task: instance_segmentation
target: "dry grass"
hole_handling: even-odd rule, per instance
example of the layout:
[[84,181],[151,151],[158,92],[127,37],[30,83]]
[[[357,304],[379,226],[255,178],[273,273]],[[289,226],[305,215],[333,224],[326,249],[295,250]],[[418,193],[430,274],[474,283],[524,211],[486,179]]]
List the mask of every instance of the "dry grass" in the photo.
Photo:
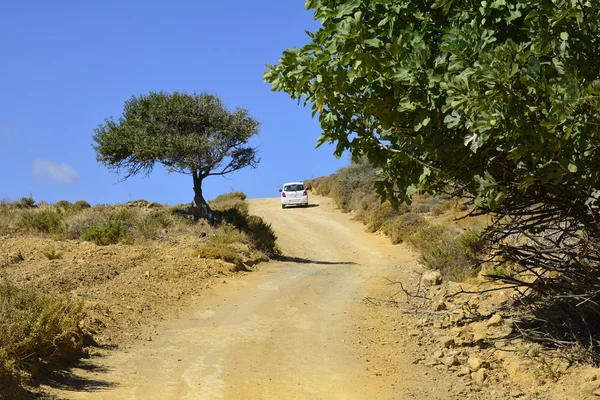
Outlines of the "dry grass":
[[53,359],[60,358],[78,351],[82,345],[82,336],[79,324],[84,316],[83,307],[81,302],[71,300],[66,296],[47,294],[42,294],[32,289],[17,286],[7,282],[0,282],[0,381],[22,381],[23,377],[35,373],[41,366]]

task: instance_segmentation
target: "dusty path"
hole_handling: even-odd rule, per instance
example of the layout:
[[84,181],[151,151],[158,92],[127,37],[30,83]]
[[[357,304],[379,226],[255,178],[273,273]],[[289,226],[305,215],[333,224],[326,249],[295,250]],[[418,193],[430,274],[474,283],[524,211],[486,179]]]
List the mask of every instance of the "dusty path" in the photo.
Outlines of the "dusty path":
[[250,200],[251,213],[262,216],[273,225],[287,260],[265,264],[256,272],[233,279],[215,289],[214,294],[198,300],[193,309],[176,319],[162,324],[152,340],[140,343],[125,351],[116,351],[95,362],[103,366],[101,371],[74,371],[77,376],[97,383],[91,391],[54,391],[58,397],[77,399],[378,399],[398,398],[393,393],[394,387],[370,372],[356,348],[356,325],[365,309],[359,306],[368,286],[381,279],[382,272],[403,263],[413,263],[411,255],[390,244],[386,238],[364,232],[362,225],[336,210],[330,199],[315,197],[312,207],[281,209],[278,199]]

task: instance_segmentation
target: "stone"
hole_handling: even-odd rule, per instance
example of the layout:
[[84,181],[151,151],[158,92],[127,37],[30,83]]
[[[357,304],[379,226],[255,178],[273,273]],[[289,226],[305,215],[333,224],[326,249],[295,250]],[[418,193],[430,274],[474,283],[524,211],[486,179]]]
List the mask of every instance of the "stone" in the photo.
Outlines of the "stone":
[[600,388],[597,389],[593,391],[592,392],[593,395],[599,397],[600,397]]
[[458,376],[469,376],[471,372],[469,367],[467,366],[462,366],[458,371]]
[[440,342],[444,348],[448,348],[456,346],[455,345],[455,339],[451,337],[442,337],[441,339],[440,337]]
[[421,333],[421,331],[419,330],[411,330],[408,332],[410,336],[419,336]]
[[443,280],[441,273],[438,271],[427,271],[422,275],[421,280],[421,284],[424,286],[436,286],[441,284]]
[[472,356],[468,358],[467,364],[471,370],[471,371],[475,372],[482,368],[489,368],[489,363],[477,357],[473,356]]
[[499,314],[495,314],[486,322],[487,327],[495,327],[500,325],[501,323],[502,325],[503,320],[502,316]]
[[435,303],[434,303],[432,307],[433,311],[442,311],[447,310],[447,306],[445,302],[441,300]]
[[443,357],[444,355],[445,354],[441,351],[437,351],[433,353],[433,357],[438,359]]
[[475,372],[472,372],[471,375],[472,380],[480,384],[482,384],[487,379],[488,375],[486,368],[482,368]]
[[435,359],[430,359],[424,363],[424,365],[429,366],[435,366],[439,364],[440,364],[439,360]]
[[453,355],[454,356],[449,356],[444,358],[442,361],[443,364],[449,367],[456,365],[460,365],[460,362],[457,357]]

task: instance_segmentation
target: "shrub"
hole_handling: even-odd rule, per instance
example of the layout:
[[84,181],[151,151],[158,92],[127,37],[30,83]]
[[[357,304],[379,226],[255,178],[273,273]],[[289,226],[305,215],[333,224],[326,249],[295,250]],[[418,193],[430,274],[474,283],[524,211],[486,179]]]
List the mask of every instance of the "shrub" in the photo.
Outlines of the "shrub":
[[247,225],[244,230],[253,246],[254,247],[270,256],[281,254],[278,248],[276,243],[277,237],[271,225],[267,223],[261,218],[257,216],[248,216],[247,221]]
[[407,213],[388,220],[386,222],[382,227],[382,231],[389,237],[393,244],[398,244],[403,242],[412,234],[422,227],[428,224],[426,220],[420,215],[412,213]]
[[58,251],[54,248],[52,248],[43,252],[43,253],[46,257],[49,260],[62,259],[62,258],[64,255],[64,253],[60,251]]
[[362,198],[374,192],[374,185],[377,178],[376,170],[363,158],[356,162],[352,162],[349,166],[341,169],[336,173],[330,186],[330,196],[342,210],[346,212],[356,209],[358,204]]
[[123,224],[122,220],[116,219],[111,219],[105,224],[93,224],[81,231],[81,238],[86,241],[90,241],[98,245],[105,245],[116,244],[126,236],[127,232],[127,227]]
[[91,208],[91,206],[87,201],[83,200],[79,200],[74,203],[72,207],[74,211],[80,211],[84,209]]
[[477,255],[483,250],[483,242],[478,231],[469,231],[461,233],[444,226],[436,225],[430,225],[420,229],[408,238],[408,242],[411,246],[420,253],[420,260],[427,268],[440,270],[441,273],[448,278],[457,281],[461,281],[467,278],[476,276],[479,270],[476,260]]
[[69,210],[73,205],[73,204],[66,200],[60,200],[54,204],[55,207],[64,210]]
[[363,221],[366,225],[368,230],[372,232],[378,231],[387,221],[399,215],[398,211],[394,210],[389,202],[386,202],[382,204],[374,204],[370,209],[366,210]]
[[32,231],[49,234],[56,233],[61,233],[64,227],[62,223],[63,215],[55,210],[47,209],[23,212],[19,226],[26,231]]
[[28,197],[23,197],[16,203],[18,208],[33,208],[35,205],[35,200],[30,196]]
[[84,317],[83,304],[79,301],[74,301],[65,296],[40,293],[36,290],[19,287],[7,282],[0,282],[0,340],[0,381],[4,382],[21,377],[21,372],[35,373],[38,368],[52,360],[71,354],[82,348],[82,335],[79,325]]
[[214,235],[209,238],[210,242],[219,245],[225,245],[239,243],[247,243],[247,239],[246,235],[231,224],[225,223],[220,227],[216,229]]
[[227,194],[223,194],[219,196],[214,200],[209,203],[212,210],[217,211],[224,211],[233,209],[237,209],[241,212],[246,213],[248,212],[248,206],[246,202],[245,203],[246,195],[241,192],[232,192]]

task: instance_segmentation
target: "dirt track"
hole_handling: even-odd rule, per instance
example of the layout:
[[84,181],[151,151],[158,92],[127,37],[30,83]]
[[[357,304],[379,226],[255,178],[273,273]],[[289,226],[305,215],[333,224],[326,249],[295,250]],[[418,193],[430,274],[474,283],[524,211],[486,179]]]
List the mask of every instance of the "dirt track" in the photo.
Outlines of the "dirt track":
[[[262,216],[273,225],[286,260],[262,265],[258,271],[228,281],[214,289],[214,293],[199,300],[192,309],[175,320],[165,321],[150,340],[136,344],[126,351],[110,351],[105,358],[93,360],[103,368],[74,371],[82,383],[77,391],[52,391],[59,397],[78,399],[377,399],[400,398],[398,380],[417,378],[414,384],[421,387],[419,365],[405,376],[383,376],[373,372],[373,358],[368,355],[382,350],[370,350],[361,345],[357,328],[365,321],[365,307],[361,302],[371,286],[381,285],[382,275],[399,265],[414,264],[412,255],[398,246],[392,246],[386,238],[364,232],[363,226],[336,210],[330,199],[315,197],[310,208],[289,208],[282,210],[277,199],[250,200],[251,213]],[[386,370],[385,357],[379,356],[376,369]],[[436,389],[441,396],[416,398],[447,398],[443,386]]]

